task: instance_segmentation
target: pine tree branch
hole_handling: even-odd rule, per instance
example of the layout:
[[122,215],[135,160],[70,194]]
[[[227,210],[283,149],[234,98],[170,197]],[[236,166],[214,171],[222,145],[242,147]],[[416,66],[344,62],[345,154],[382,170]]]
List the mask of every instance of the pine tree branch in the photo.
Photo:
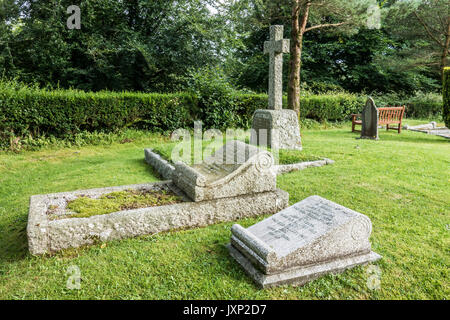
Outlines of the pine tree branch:
[[445,48],[443,44],[432,34],[428,26],[420,17],[417,13],[417,12],[414,11],[414,14],[418,20],[422,25],[429,36],[429,37],[442,47]]
[[322,24],[313,26],[305,29],[304,32],[305,32],[321,28],[336,27],[344,25],[349,23],[348,20],[347,22],[343,22],[330,24]]

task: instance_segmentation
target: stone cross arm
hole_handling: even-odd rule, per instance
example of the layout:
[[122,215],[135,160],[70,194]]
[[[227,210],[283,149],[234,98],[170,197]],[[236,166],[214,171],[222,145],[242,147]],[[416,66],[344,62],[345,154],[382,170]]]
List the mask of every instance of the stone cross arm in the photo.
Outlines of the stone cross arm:
[[265,54],[269,54],[274,53],[274,54],[285,53],[289,53],[290,41],[289,39],[283,39],[283,29],[284,29],[282,25],[275,25],[270,27],[270,41],[266,41],[264,44],[264,52]]
[[265,41],[264,46],[264,53],[266,54],[275,53],[289,53],[290,49],[290,40],[288,39],[280,39],[282,40],[277,40]]

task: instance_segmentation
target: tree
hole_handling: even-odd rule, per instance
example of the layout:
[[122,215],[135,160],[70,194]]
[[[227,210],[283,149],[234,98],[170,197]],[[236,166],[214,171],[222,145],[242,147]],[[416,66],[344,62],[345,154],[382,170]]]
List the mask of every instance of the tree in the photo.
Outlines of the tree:
[[[303,41],[306,34],[315,33],[322,34],[326,30],[327,33],[337,32],[350,34],[356,32],[359,26],[363,25],[366,21],[367,11],[370,5],[376,5],[375,0],[371,1],[363,0],[350,0],[346,1],[338,0],[242,0],[237,2],[242,6],[246,4],[246,10],[252,14],[245,14],[245,21],[253,26],[257,26],[259,30],[255,31],[250,31],[251,35],[246,39],[251,39],[252,36],[260,37],[265,35],[260,32],[261,28],[266,28],[272,24],[282,24],[288,26],[287,30],[290,32],[291,43],[289,63],[289,73],[287,90],[288,92],[288,107],[300,113],[300,80],[303,46]],[[255,44],[256,49],[260,47],[260,44]],[[253,51],[250,46],[247,51]],[[267,34],[267,30],[263,31]]]
[[[76,88],[96,91],[106,89],[112,90],[153,91],[174,91],[182,89],[190,69],[197,69],[206,65],[214,66],[221,62],[226,51],[225,35],[233,36],[221,14],[211,14],[209,7],[210,0],[86,0],[80,2],[81,16],[81,30],[69,30],[65,24],[69,15],[65,12],[74,1],[66,0],[38,1],[34,0],[0,0],[0,14],[0,18],[4,17],[3,11],[8,13],[8,19],[0,20],[0,31],[7,30],[0,35],[0,74],[18,78],[26,82],[36,82],[43,86],[47,85]],[[12,22],[20,25],[13,34]],[[9,10],[12,5],[16,10]]]
[[291,0],[291,37],[289,81],[288,86],[288,108],[295,110],[300,115],[300,77],[303,40],[305,33],[316,30],[335,28],[345,26],[349,31],[361,25],[366,17],[368,6],[375,3],[369,1],[351,0],[346,1],[338,0]]
[[[14,37],[20,28],[20,23],[19,25],[18,20],[20,9],[19,5],[13,0],[0,0],[0,67],[1,72],[2,67],[7,67],[11,72],[16,69],[14,63],[14,59],[11,51],[10,42]],[[0,72],[0,76],[2,75]]]
[[443,70],[448,64],[450,52],[450,5],[448,1],[444,0],[395,0],[387,4],[389,10],[384,22],[390,33],[400,41],[403,41],[404,46],[399,49],[399,53],[403,58],[399,63],[399,67],[408,68],[431,68],[442,77],[443,75]]

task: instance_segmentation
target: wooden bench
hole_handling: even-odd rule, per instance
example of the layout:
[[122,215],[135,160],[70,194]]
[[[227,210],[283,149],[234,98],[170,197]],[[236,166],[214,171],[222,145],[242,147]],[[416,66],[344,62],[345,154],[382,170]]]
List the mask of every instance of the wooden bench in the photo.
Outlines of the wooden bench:
[[[404,113],[405,109],[405,105],[400,107],[387,107],[377,108],[378,112],[378,125],[386,125],[386,130],[397,130],[401,134],[401,126]],[[361,114],[352,114],[352,132],[358,131],[360,130],[355,130],[356,125],[362,125],[362,120],[358,120],[361,116]],[[398,127],[390,127],[390,124],[398,124]]]

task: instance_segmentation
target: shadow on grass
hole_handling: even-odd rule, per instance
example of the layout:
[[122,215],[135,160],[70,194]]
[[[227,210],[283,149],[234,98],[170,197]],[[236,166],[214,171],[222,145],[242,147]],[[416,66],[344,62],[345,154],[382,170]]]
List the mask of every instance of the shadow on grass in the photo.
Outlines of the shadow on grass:
[[131,162],[135,165],[142,168],[154,178],[161,181],[165,181],[167,179],[165,179],[149,164],[144,160],[146,159],[133,159],[129,161]]
[[28,250],[28,242],[26,233],[28,213],[26,213],[21,215],[17,218],[12,221],[4,222],[0,227],[1,232],[0,245],[0,262],[12,262],[16,261],[21,260],[27,256]]
[[[399,134],[395,132],[388,132],[380,130],[379,133],[379,141],[392,141],[405,142],[424,143],[439,144],[448,143],[450,140],[442,137],[416,132],[410,132],[406,134],[402,133]],[[355,140],[358,140],[360,136],[360,132],[345,132],[345,136],[351,137],[353,136]],[[419,134],[416,136],[415,134]],[[419,135],[423,135],[422,137]]]
[[[209,249],[216,254],[209,255],[210,260],[221,267],[215,268],[216,275],[221,278],[222,277],[228,277],[234,281],[239,282],[245,281],[248,285],[253,286],[256,290],[258,287],[251,278],[234,258],[231,256],[225,243],[218,242],[213,244],[209,244]],[[198,257],[199,263],[206,257],[200,256]]]

